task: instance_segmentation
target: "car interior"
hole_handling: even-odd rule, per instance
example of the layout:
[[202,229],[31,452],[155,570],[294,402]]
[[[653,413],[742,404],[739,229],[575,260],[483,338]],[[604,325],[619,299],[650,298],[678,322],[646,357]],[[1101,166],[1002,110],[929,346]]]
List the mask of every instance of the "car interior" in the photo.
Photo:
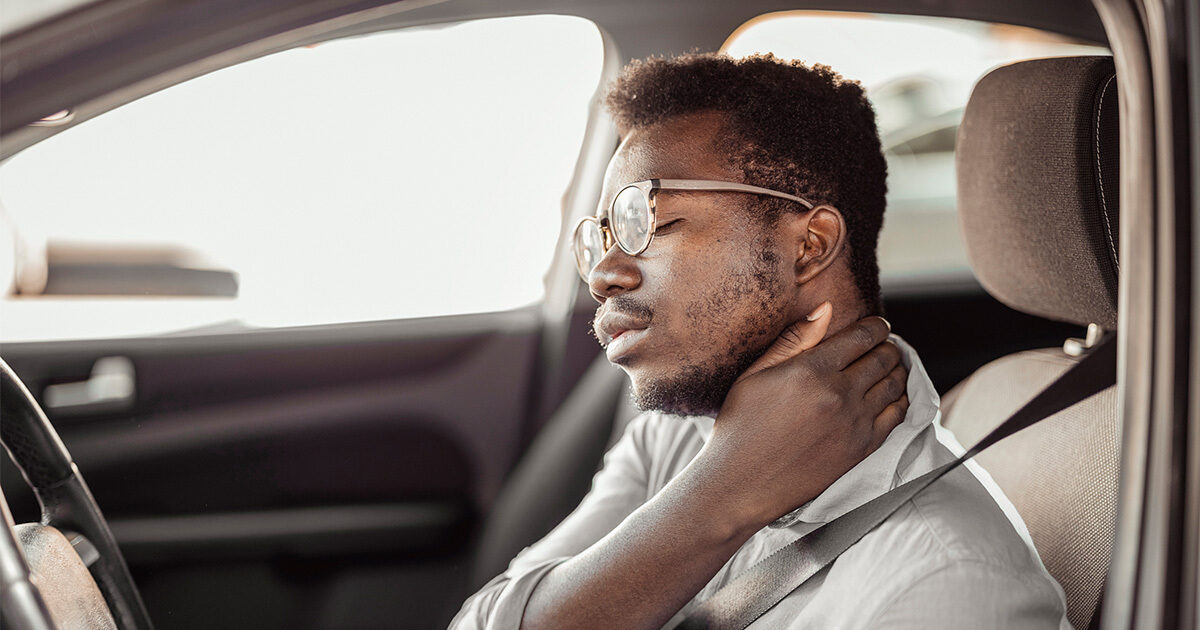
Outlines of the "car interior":
[[[623,372],[606,361],[590,332],[595,303],[576,275],[566,242],[575,220],[592,212],[618,135],[601,104],[604,87],[630,59],[698,50],[773,52],[783,58],[823,18],[896,32],[897,39],[847,43],[869,68],[901,53],[888,47],[940,17],[949,36],[936,59],[990,36],[1005,53],[948,76],[898,73],[865,85],[880,113],[891,191],[880,256],[885,314],[893,329],[918,351],[941,398],[941,424],[968,448],[1082,358],[1107,333],[1121,333],[1119,383],[992,447],[974,460],[1013,503],[1046,567],[1063,588],[1073,627],[1099,627],[1184,627],[1197,613],[1179,602],[1195,566],[1187,524],[1197,520],[1194,482],[1193,442],[1132,428],[1149,393],[1129,377],[1152,349],[1143,302],[1154,283],[1127,284],[1149,250],[1121,211],[1149,193],[1128,156],[1147,147],[1142,119],[1151,91],[1122,49],[1130,14],[1114,0],[915,3],[902,1],[675,3],[446,0],[441,2],[131,2],[100,0],[10,20],[3,28],[0,206],[9,286],[2,308],[2,499],[11,537],[0,536],[0,560],[39,577],[45,610],[57,626],[195,628],[444,628],[465,599],[562,520],[585,495],[605,453],[636,413]],[[534,204],[498,187],[525,175],[519,164],[492,164],[501,179],[472,187],[471,163],[418,109],[393,121],[359,101],[390,103],[380,84],[395,82],[397,98],[455,108],[464,135],[505,132],[486,141],[503,152],[548,146],[521,131],[541,125],[547,138],[568,137],[555,174],[532,173],[551,201]],[[212,243],[243,238],[256,257],[212,266],[160,243],[136,249],[121,237],[159,219],[181,234],[212,229]],[[554,56],[578,40],[592,46],[587,65],[537,66],[529,78],[497,79],[482,98],[448,85],[473,83],[451,61],[455,45],[486,72]],[[327,208],[319,216],[264,194],[205,216],[208,191],[248,190],[274,178],[254,144],[282,146],[280,185]],[[377,179],[385,196],[420,187],[448,204],[428,231],[415,215],[430,212],[416,196],[369,210],[391,216],[374,228],[350,207],[359,179]],[[155,188],[153,173],[186,152],[121,156],[114,137],[137,147],[190,146],[180,127],[215,140],[211,174],[187,161],[181,177]],[[396,305],[421,292],[435,305],[457,292],[501,292],[518,264],[531,264],[529,299],[408,312]],[[577,97],[539,94],[549,108],[573,108],[570,134],[539,115],[488,103],[510,90],[536,102],[541,87],[570,79],[582,86]],[[369,163],[309,158],[305,146],[340,152],[339,135],[381,140]],[[370,72],[362,91],[326,104],[321,83],[345,74],[352,59]],[[547,17],[557,39],[541,48],[522,31],[470,31],[473,27]],[[537,214],[459,219],[456,203],[500,206],[510,197]],[[287,312],[282,324],[264,324],[229,308],[253,298]],[[294,128],[293,105],[328,109],[339,128]],[[443,48],[369,48],[390,34],[437,38]],[[284,61],[328,50],[322,75],[285,70]],[[262,101],[212,96],[221,80],[255,63],[227,89],[265,93]],[[407,181],[401,159],[427,162],[448,179]],[[251,273],[259,258],[277,266],[293,295]],[[1187,402],[1189,365],[1182,361],[1172,390],[1156,394]],[[460,80],[426,89],[404,64]],[[510,239],[513,259],[489,259],[483,241]],[[281,128],[283,133],[220,138],[219,123],[247,130]],[[1146,577],[1169,553],[1182,557],[1168,580]],[[1174,487],[1170,506],[1148,510],[1158,487]],[[101,244],[68,242],[102,229],[116,235]],[[323,171],[337,171],[332,197],[317,189]],[[450,275],[442,257],[471,263],[463,277]],[[545,242],[545,255],[523,252],[521,238]],[[6,602],[4,626],[29,626]],[[530,54],[513,63],[500,53],[526,45]],[[267,94],[272,74],[296,83]],[[160,318],[159,328],[135,328],[135,317]],[[103,218],[137,203],[130,220]],[[95,168],[102,185],[71,173]],[[146,202],[113,191],[147,189]],[[1175,456],[1145,456],[1152,442]],[[1146,537],[1155,520],[1167,543]],[[54,217],[68,203],[86,211]],[[1185,324],[1193,306],[1172,310]],[[498,57],[481,61],[471,44]],[[172,117],[169,97],[188,118]]]

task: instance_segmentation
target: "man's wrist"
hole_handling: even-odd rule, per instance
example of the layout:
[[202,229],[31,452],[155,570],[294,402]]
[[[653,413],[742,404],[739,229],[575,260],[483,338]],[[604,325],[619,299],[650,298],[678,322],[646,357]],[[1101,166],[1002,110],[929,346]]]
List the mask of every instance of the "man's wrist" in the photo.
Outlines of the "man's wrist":
[[[745,471],[726,463],[718,449],[709,450],[709,443],[693,461],[680,477],[686,477],[690,490],[714,512],[714,521],[719,524],[719,530],[733,537],[749,536],[779,519],[817,496],[823,488],[816,488],[811,491],[799,488],[795,484],[773,484],[767,480],[746,475]],[[782,492],[786,492],[787,497],[777,496]],[[775,486],[786,485],[786,489]]]
[[713,538],[711,542],[718,544],[737,541],[739,545],[774,520],[779,515],[771,515],[750,490],[750,485],[738,479],[712,457],[706,457],[703,451],[672,483],[692,512],[705,523],[706,529]]

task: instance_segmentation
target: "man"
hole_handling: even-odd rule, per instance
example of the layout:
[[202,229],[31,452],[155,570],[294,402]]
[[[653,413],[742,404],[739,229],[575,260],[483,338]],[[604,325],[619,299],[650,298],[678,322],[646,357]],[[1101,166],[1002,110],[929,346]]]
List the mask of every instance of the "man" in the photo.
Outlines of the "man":
[[[885,173],[873,112],[858,83],[843,80],[827,67],[782,63],[768,56],[737,61],[714,54],[632,63],[607,98],[624,138],[608,169],[598,216],[580,223],[574,244],[581,271],[599,305],[594,329],[610,360],[628,372],[642,414],[631,423],[577,510],[463,605],[453,628],[654,628],[673,625],[732,579],[768,555],[863,503],[952,459],[935,426],[938,399],[916,355],[879,316],[880,302],[875,247],[884,209]],[[756,621],[753,628],[1067,628],[1062,592],[1045,571],[1006,499],[988,494],[986,475],[962,467],[922,493]]]

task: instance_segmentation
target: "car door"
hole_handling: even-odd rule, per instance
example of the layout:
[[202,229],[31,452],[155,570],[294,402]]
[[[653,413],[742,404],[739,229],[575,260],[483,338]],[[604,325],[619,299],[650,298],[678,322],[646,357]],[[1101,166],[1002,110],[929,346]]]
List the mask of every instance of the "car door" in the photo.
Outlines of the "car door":
[[[536,16],[376,33],[312,42],[200,76],[80,122],[73,110],[33,123],[32,131],[63,130],[0,164],[0,195],[8,250],[2,355],[44,406],[102,506],[158,627],[429,627],[447,622],[466,575],[472,534],[538,421],[586,361],[565,361],[564,330],[581,322],[569,309],[576,286],[572,264],[555,247],[575,179],[600,177],[585,148],[596,143],[612,146],[612,130],[596,124],[592,99],[605,65],[602,38],[593,24],[577,18]],[[6,459],[2,484],[19,521],[37,520],[31,499]]]

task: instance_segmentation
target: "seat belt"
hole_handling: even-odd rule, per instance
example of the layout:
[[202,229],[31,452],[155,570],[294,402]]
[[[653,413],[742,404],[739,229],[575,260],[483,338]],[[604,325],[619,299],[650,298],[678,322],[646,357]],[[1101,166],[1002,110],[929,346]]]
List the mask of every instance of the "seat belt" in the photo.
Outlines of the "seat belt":
[[895,488],[811,532],[760,561],[699,605],[676,627],[682,630],[742,630],[834,560],[921,491],[952,470],[997,442],[1107,388],[1116,383],[1116,333],[1108,333],[1078,362],[956,460]]

